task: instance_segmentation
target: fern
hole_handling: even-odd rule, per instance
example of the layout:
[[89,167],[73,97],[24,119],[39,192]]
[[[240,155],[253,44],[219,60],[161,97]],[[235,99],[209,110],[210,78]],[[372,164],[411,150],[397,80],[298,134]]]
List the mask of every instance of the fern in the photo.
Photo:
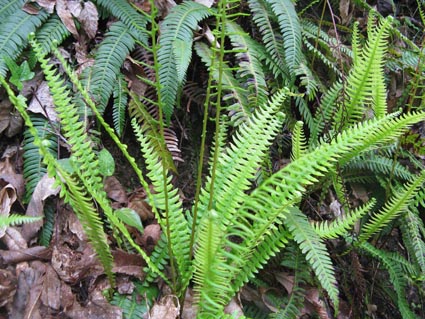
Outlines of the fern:
[[[24,202],[28,203],[36,186],[47,170],[42,162],[42,157],[38,149],[34,143],[34,138],[27,129],[24,133],[24,147],[23,145],[24,153],[23,157],[24,163],[23,174],[25,181],[25,187],[26,191],[25,193]],[[38,136],[42,139],[53,156],[57,153],[58,143],[52,127],[47,119],[39,115],[31,114],[30,117],[33,124],[38,132]]]
[[266,0],[271,6],[273,11],[277,17],[279,24],[281,33],[283,37],[283,41],[285,56],[285,61],[288,65],[292,76],[296,75],[299,64],[303,56],[301,49],[302,41],[301,28],[297,14],[293,2],[289,0],[278,1],[276,0]]
[[370,221],[363,226],[358,241],[362,242],[367,240],[374,234],[385,227],[390,222],[405,211],[411,203],[411,202],[419,188],[421,187],[425,181],[425,172],[420,173],[413,181],[405,185],[403,189],[397,192],[397,194],[392,197],[382,209],[373,216]]
[[148,41],[148,32],[146,26],[148,20],[146,16],[141,14],[125,0],[96,0],[95,2],[108,11],[112,15],[116,17],[124,23],[131,31],[136,37],[136,39],[147,45]]
[[362,242],[359,247],[364,250],[372,256],[382,262],[383,266],[388,270],[390,277],[391,282],[397,295],[398,308],[403,318],[410,318],[414,319],[417,318],[414,313],[410,309],[408,303],[406,299],[406,291],[407,283],[403,275],[403,270],[399,262],[392,260],[387,252],[380,250],[376,248],[372,245],[366,242]]
[[117,77],[120,72],[121,67],[128,54],[134,49],[135,41],[129,29],[122,22],[115,22],[110,28],[101,44],[95,57],[95,63],[93,67],[89,85],[89,90],[98,103],[98,108],[100,113],[103,113],[110,97],[113,92],[117,82]]
[[160,47],[158,51],[159,74],[159,82],[161,86],[161,104],[168,123],[175,105],[177,93],[184,83],[186,76],[186,72],[190,62],[192,49],[193,32],[200,21],[208,17],[211,13],[209,9],[205,6],[196,2],[190,1],[186,1],[181,4],[174,7],[164,20],[161,26],[162,34],[159,41]]
[[113,121],[115,130],[118,136],[122,137],[124,130],[125,120],[126,108],[127,110],[128,96],[126,90],[125,91],[126,86],[126,82],[122,75],[118,75],[117,81],[117,85],[113,89],[113,95],[114,101],[112,114],[113,116]]
[[50,16],[48,20],[44,22],[40,28],[36,31],[35,39],[40,45],[44,54],[50,53],[52,47],[56,46],[62,43],[70,34],[70,33],[61,20],[56,14]]
[[306,142],[303,130],[302,128],[303,122],[299,121],[295,124],[292,140],[292,145],[291,160],[295,160],[302,157],[306,152]]
[[2,228],[6,228],[12,226],[24,224],[33,222],[38,221],[42,219],[42,217],[25,216],[14,214],[7,215],[9,216],[0,215],[0,229]]
[[358,208],[353,211],[348,213],[343,219],[337,219],[329,223],[325,222],[317,223],[313,223],[313,227],[316,233],[322,238],[336,238],[339,236],[346,234],[347,230],[351,229],[356,222],[362,217],[370,211],[376,203],[376,199],[371,199],[367,204],[362,207]]
[[297,208],[293,207],[287,215],[283,223],[287,226],[306,258],[307,262],[309,262],[322,286],[327,292],[334,304],[335,309],[338,310],[338,305],[339,301],[337,283],[330,257],[325,245],[321,240],[309,223],[305,215]]
[[7,16],[4,21],[0,24],[0,76],[5,77],[7,70],[6,64],[3,58],[1,57],[6,56],[15,61],[17,57],[26,46],[28,42],[27,35],[33,32],[48,18],[48,14],[42,10],[36,15],[32,15],[18,9],[14,14]]

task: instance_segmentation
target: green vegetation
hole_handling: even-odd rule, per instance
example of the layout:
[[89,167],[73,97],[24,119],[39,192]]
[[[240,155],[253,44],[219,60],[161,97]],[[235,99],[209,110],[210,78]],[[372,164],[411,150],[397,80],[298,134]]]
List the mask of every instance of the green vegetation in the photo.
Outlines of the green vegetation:
[[[49,13],[41,7],[35,15],[22,11],[23,0],[0,2],[0,81],[25,123],[23,172],[27,182],[25,199],[28,203],[38,181],[47,172],[61,188],[60,196],[76,212],[113,288],[115,281],[112,249],[117,246],[141,255],[146,262],[144,287],[155,286],[155,280],[161,278],[183,305],[188,289],[193,291],[197,318],[234,318],[223,310],[245,285],[272,288],[272,283],[263,280],[261,270],[277,265],[293,274],[293,285],[287,296],[278,296],[271,318],[295,318],[301,314],[309,286],[317,288],[334,316],[343,311],[341,301],[352,310],[355,316],[366,317],[367,301],[373,299],[372,290],[361,291],[362,299],[350,288],[360,275],[366,281],[360,264],[346,260],[365,258],[385,270],[391,286],[381,284],[380,297],[394,304],[402,318],[418,318],[425,313],[423,307],[414,307],[406,292],[409,286],[424,305],[425,253],[425,229],[422,216],[425,202],[422,122],[425,118],[423,83],[424,79],[423,31],[416,31],[415,41],[401,31],[401,21],[391,16],[385,18],[362,1],[353,2],[361,9],[368,23],[332,24],[333,12],[339,12],[338,1],[249,0],[245,1],[220,0],[210,8],[193,1],[184,1],[164,12],[151,0],[145,11],[125,0],[93,1],[105,21],[114,20],[96,46],[89,40],[83,23],[76,24],[94,63],[81,70],[75,57],[65,58],[60,46],[66,48],[72,45],[71,33],[54,12]],[[104,177],[115,173],[112,155],[102,149],[96,129],[104,139],[111,140],[144,191],[162,233],[151,254],[134,240],[128,225],[143,233],[143,224],[130,209],[115,210],[104,188]],[[28,102],[21,92],[23,83],[41,71],[49,87],[58,119],[48,120],[27,110]],[[146,300],[138,309],[135,295],[128,299],[116,293],[111,301],[123,308],[128,318],[138,318],[148,309]],[[395,103],[389,103],[388,90],[394,75],[402,72],[407,79]],[[248,303],[244,307],[246,317],[259,318],[266,316],[268,312]],[[47,243],[53,229],[53,216],[46,214],[42,243]],[[132,154],[122,137],[131,134],[141,153]],[[400,232],[399,247],[384,245],[395,229]],[[1,224],[29,222],[28,217],[12,215]],[[57,134],[68,151],[67,160],[58,155]],[[425,25],[424,4],[417,0],[421,26]],[[316,220],[320,208],[327,209],[324,220]],[[88,124],[93,118],[98,126],[93,131]],[[178,189],[184,183],[192,183],[192,188]],[[321,17],[310,14],[310,10],[322,11]],[[365,197],[356,196],[357,190],[365,190]],[[187,144],[185,152],[176,136]],[[408,31],[415,28],[404,21]],[[175,128],[183,125],[188,132]],[[183,193],[192,200],[183,200]]]

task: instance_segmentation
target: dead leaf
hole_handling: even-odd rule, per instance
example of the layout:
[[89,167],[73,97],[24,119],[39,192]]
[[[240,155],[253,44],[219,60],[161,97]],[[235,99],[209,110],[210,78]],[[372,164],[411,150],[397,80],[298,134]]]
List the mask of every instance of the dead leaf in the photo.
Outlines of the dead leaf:
[[238,318],[244,316],[243,309],[242,311],[242,306],[239,300],[235,297],[233,297],[230,301],[228,305],[224,308],[224,312],[232,315],[232,318]]
[[17,281],[17,279],[15,275],[11,271],[4,269],[0,269],[0,307],[2,307],[6,305],[6,304],[10,304],[13,297],[16,291]]
[[51,264],[61,279],[66,282],[72,285],[79,282],[88,276],[95,278],[104,273],[103,267],[101,266],[97,257],[92,248],[88,244],[83,250],[79,249],[71,249],[68,245],[64,244],[60,246],[55,246],[53,249]]
[[26,240],[23,238],[19,230],[13,227],[8,227],[6,230],[5,234],[2,239],[2,242],[6,245],[8,249],[12,251],[14,250],[18,251],[27,249],[28,247]]
[[178,317],[179,315],[180,309],[179,302],[177,297],[172,295],[165,295],[159,302],[155,303],[150,312],[150,318],[153,319],[174,319]]
[[143,258],[137,254],[131,254],[121,250],[116,250],[112,252],[114,261],[114,265],[112,271],[115,273],[119,273],[133,276],[140,279],[144,278],[143,268],[145,265]]
[[49,13],[53,13],[53,10],[56,3],[56,0],[36,0],[32,2],[34,2],[38,3],[39,6],[43,8]]
[[99,20],[98,12],[96,7],[92,2],[88,1],[83,3],[83,7],[78,17],[78,19],[81,23],[82,27],[90,39],[96,38],[95,37],[97,32],[98,26],[98,18]]
[[214,0],[195,0],[194,2],[200,3],[201,4],[209,8],[211,8],[214,3]]
[[18,197],[18,198],[22,197],[22,196],[24,192],[24,180],[22,175],[16,173],[14,168],[10,161],[10,158],[6,158],[4,161],[0,162],[0,187],[1,187],[7,184],[11,184],[11,185],[15,190]]
[[346,25],[349,23],[351,23],[352,17],[352,10],[350,13],[350,9],[351,5],[350,0],[343,0],[339,2],[339,7],[341,22],[341,24]]
[[[44,216],[44,201],[49,197],[53,195],[57,195],[60,191],[60,187],[53,188],[55,182],[55,178],[50,178],[46,173],[38,183],[34,191],[30,202],[28,205],[26,212],[26,216]],[[27,241],[35,237],[37,233],[43,225],[43,220],[25,224],[22,227],[22,234]]]
[[142,244],[145,248],[146,250],[151,251],[159,240],[161,235],[161,229],[160,225],[156,224],[150,224],[145,227],[142,237]]
[[124,188],[115,176],[109,176],[105,179],[104,184],[104,188],[109,198],[120,204],[126,205],[128,202],[128,198],[126,192]]
[[39,113],[46,117],[52,122],[58,122],[58,116],[55,107],[54,102],[49,89],[47,82],[43,81],[38,87],[33,96],[29,105],[27,109],[34,113]]
[[[8,184],[1,189],[0,190],[0,217],[7,218],[9,215],[11,207],[16,200],[17,198],[16,191],[14,187],[10,184]],[[2,238],[5,234],[5,232],[7,228],[7,226],[0,226],[0,238]]]
[[40,299],[44,305],[55,310],[59,310],[61,305],[61,282],[57,274],[51,266],[47,265],[46,270],[45,277],[43,283],[41,295]]
[[23,124],[22,118],[17,110],[15,110],[9,100],[2,100],[0,103],[0,135],[3,131],[7,137],[12,137],[17,134],[21,132]]
[[142,221],[145,221],[149,219],[153,219],[154,215],[150,206],[145,200],[146,195],[143,191],[141,192],[136,191],[136,192],[130,195],[129,198],[128,208],[133,209],[140,217]]
[[36,259],[40,260],[42,259],[46,260],[50,260],[51,256],[51,249],[47,247],[41,246],[33,246],[33,247],[16,250],[0,250],[0,267],[12,264],[16,264],[18,263],[31,261]]
[[[60,0],[56,0],[56,11],[61,20],[65,26],[71,33],[77,40],[79,36],[74,20],[74,15],[72,14],[76,14],[75,5],[76,5],[75,1]],[[78,0],[78,2],[77,1],[79,7],[80,5]],[[71,11],[71,9],[73,9],[73,13]]]

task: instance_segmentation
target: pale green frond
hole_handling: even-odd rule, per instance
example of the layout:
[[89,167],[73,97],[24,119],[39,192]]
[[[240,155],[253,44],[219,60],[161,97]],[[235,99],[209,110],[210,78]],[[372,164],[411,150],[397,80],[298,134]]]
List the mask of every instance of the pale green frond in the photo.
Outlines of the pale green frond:
[[292,136],[292,147],[291,160],[295,160],[303,156],[306,152],[307,151],[306,140],[303,130],[303,122],[298,120],[296,124],[295,124]]

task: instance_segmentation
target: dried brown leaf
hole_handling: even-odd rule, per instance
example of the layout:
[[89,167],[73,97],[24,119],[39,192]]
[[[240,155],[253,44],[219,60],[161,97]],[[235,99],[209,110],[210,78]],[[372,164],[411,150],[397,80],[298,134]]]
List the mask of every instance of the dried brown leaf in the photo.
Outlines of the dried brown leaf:
[[[44,216],[44,201],[49,197],[53,195],[57,195],[61,189],[58,186],[54,188],[55,179],[49,177],[46,173],[38,183],[34,191],[30,202],[27,208],[26,213],[27,216]],[[25,224],[22,227],[22,233],[25,239],[29,240],[35,237],[37,233],[43,225],[43,220]]]
[[28,107],[28,110],[34,113],[39,113],[46,117],[52,122],[58,122],[58,117],[50,91],[47,82],[43,81],[38,87],[34,94],[32,99]]
[[144,279],[143,267],[145,264],[143,259],[140,255],[136,254],[132,254],[125,252],[121,250],[116,250],[112,252],[114,259],[114,265],[112,271],[115,273],[119,273],[133,276],[140,279]]
[[[10,212],[11,207],[16,200],[17,198],[16,192],[15,188],[10,184],[8,184],[1,189],[0,190],[0,216],[3,217],[8,217]],[[0,226],[0,238],[2,238],[5,234],[5,232],[7,228],[6,226]]]
[[49,13],[53,13],[53,10],[56,3],[56,0],[36,0],[31,2],[37,2],[39,6],[43,8]]
[[14,273],[8,270],[0,268],[0,307],[2,307],[6,305],[6,304],[10,304],[14,295],[16,291],[17,281],[17,279]]
[[4,132],[7,137],[12,137],[17,134],[21,132],[23,124],[23,120],[18,111],[14,110],[12,104],[8,100],[0,101],[0,133]]
[[158,302],[152,307],[150,314],[150,318],[153,319],[175,319],[179,316],[180,308],[177,297],[172,295],[166,295]]
[[41,295],[40,299],[44,305],[55,310],[59,310],[61,305],[61,282],[57,274],[51,266],[47,265],[46,270],[45,277],[43,283]]
[[105,179],[104,184],[104,188],[109,198],[121,204],[126,205],[128,202],[128,198],[126,192],[124,188],[117,178],[114,176],[109,176]]
[[56,11],[61,20],[65,26],[71,33],[74,37],[78,39],[79,35],[74,21],[74,15],[78,16],[79,12],[77,12],[77,6],[81,7],[82,6],[78,3],[80,2],[61,0],[57,0],[56,3]]
[[96,35],[98,27],[98,18],[99,20],[98,12],[96,7],[92,2],[88,1],[83,4],[83,7],[78,17],[78,19],[81,23],[83,29],[86,33],[90,39],[93,39]]

